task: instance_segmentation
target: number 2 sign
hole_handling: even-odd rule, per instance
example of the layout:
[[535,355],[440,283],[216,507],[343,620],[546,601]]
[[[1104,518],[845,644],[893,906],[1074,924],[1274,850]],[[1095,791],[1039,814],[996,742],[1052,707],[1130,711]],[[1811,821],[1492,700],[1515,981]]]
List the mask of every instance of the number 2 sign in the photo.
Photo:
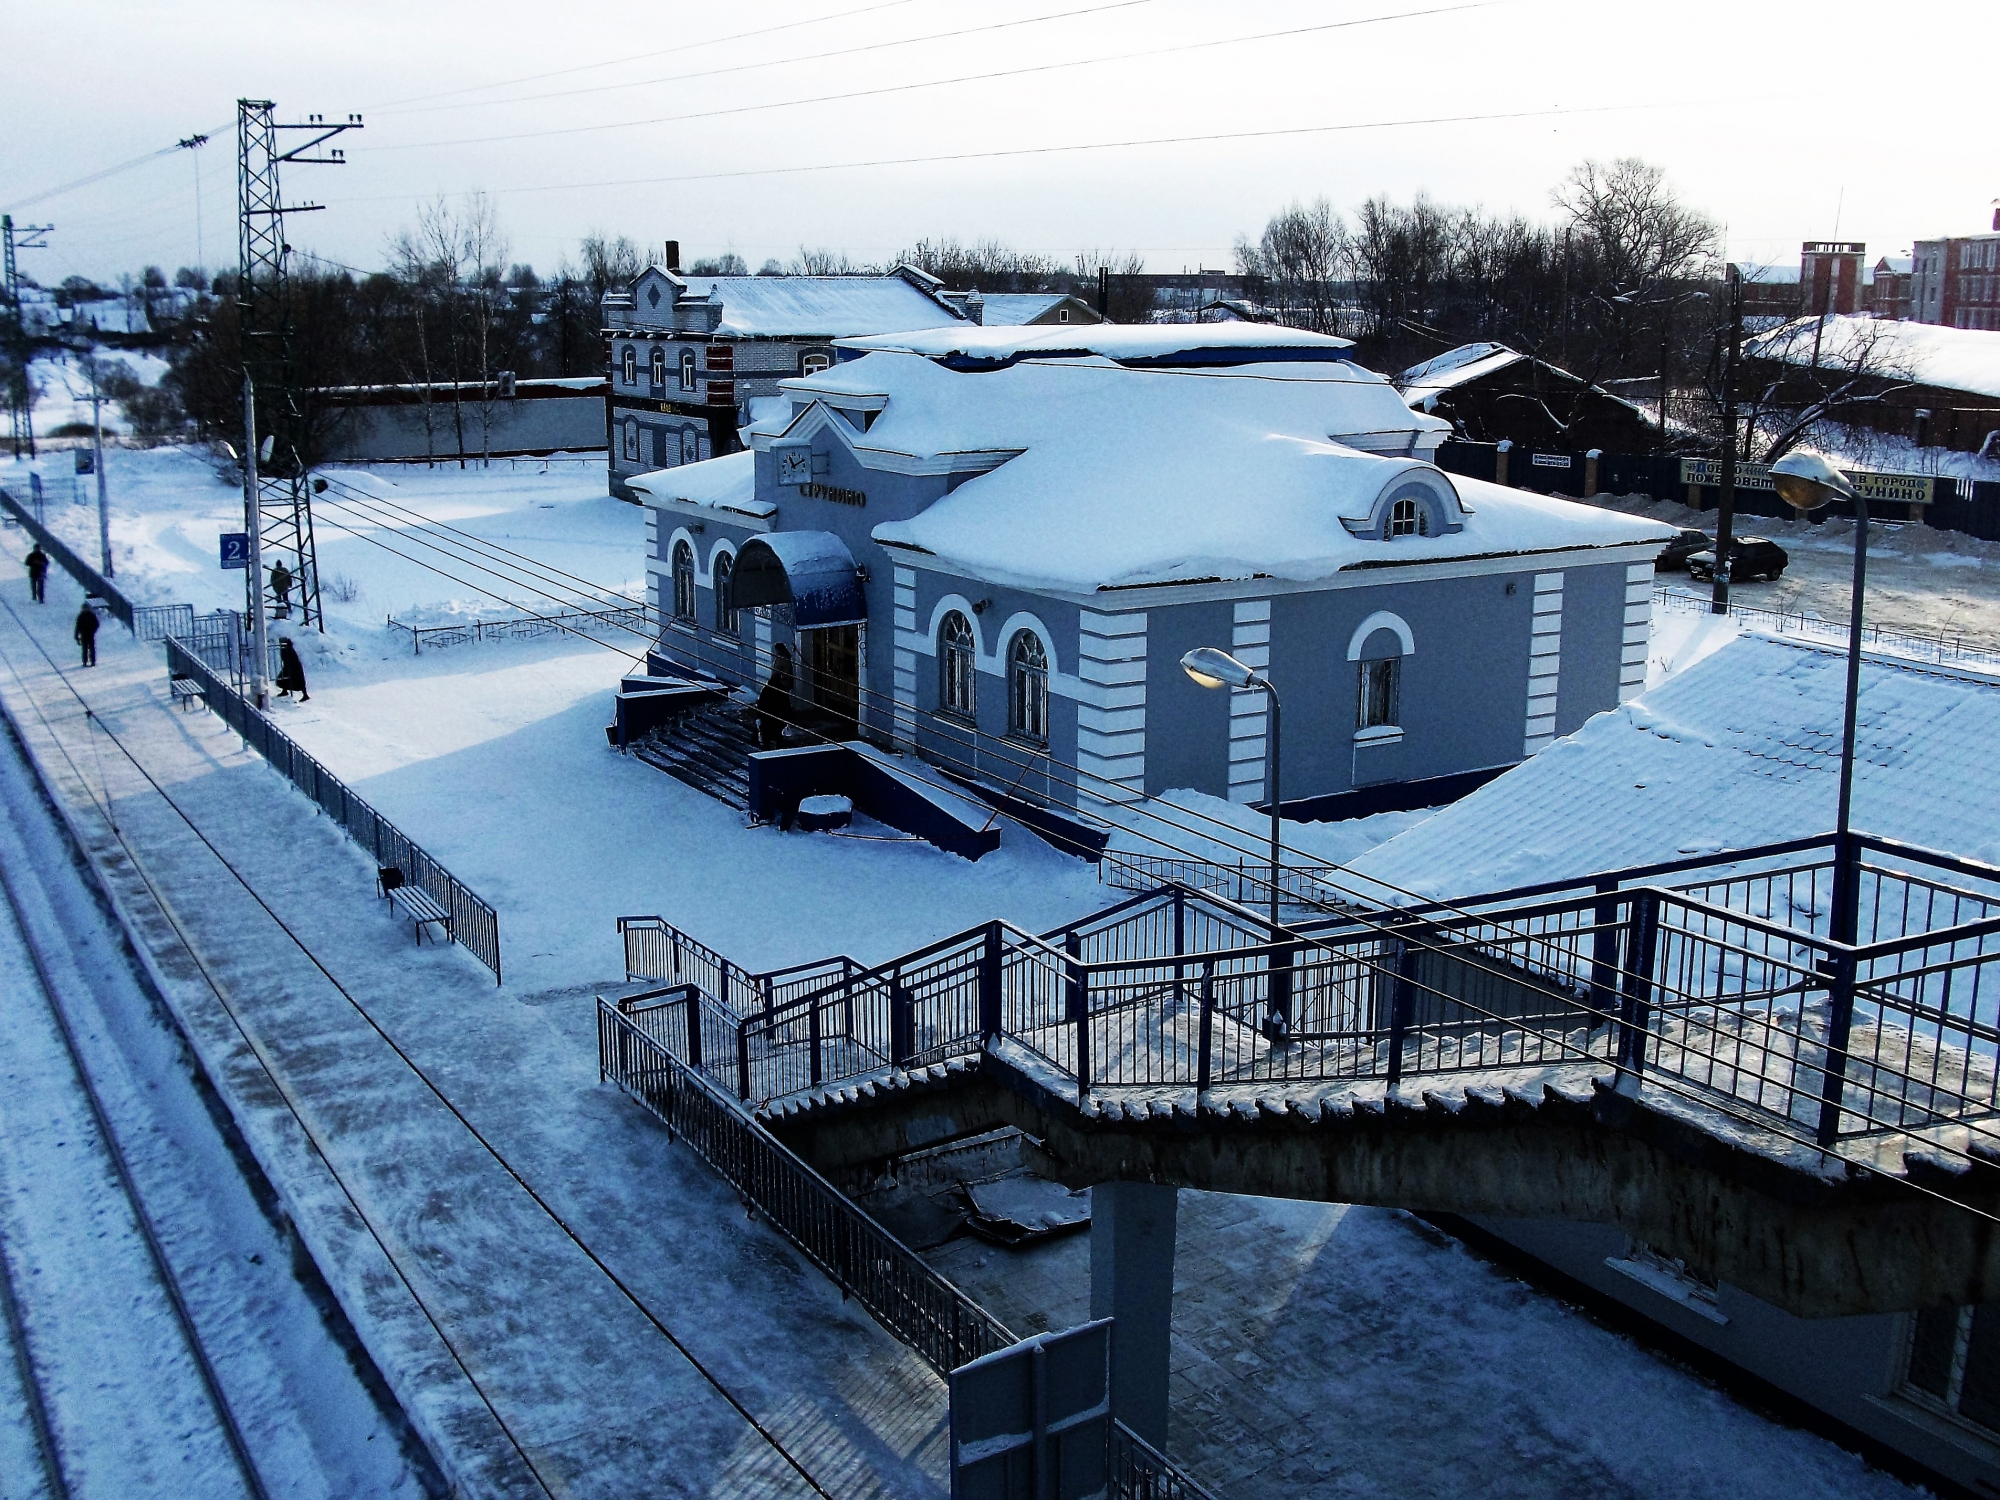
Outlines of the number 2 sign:
[[219,538],[220,552],[220,567],[225,570],[246,570],[249,563],[249,538],[247,533],[222,533]]

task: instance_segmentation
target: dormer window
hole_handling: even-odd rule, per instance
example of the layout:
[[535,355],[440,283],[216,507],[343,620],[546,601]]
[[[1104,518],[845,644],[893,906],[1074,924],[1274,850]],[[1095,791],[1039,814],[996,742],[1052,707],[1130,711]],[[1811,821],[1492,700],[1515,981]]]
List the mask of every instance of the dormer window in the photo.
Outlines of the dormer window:
[[624,384],[637,385],[637,355],[635,346],[629,344],[623,347],[622,358],[622,372]]
[[832,362],[828,354],[817,352],[804,355],[801,364],[801,376],[810,376],[829,369]]
[[680,357],[680,390],[692,392],[696,387],[696,359],[692,350],[684,350]]
[[1415,499],[1407,497],[1394,501],[1391,510],[1388,532],[1390,538],[1405,536],[1428,536],[1430,531],[1428,511]]

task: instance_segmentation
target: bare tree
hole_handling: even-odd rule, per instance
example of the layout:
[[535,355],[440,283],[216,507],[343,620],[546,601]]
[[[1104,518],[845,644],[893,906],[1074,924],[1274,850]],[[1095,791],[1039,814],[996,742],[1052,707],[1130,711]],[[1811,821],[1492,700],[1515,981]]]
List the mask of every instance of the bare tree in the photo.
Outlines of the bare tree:
[[1338,334],[1342,304],[1339,291],[1351,260],[1352,249],[1345,223],[1324,196],[1307,205],[1295,203],[1272,217],[1255,246],[1240,236],[1234,249],[1238,273],[1262,284],[1263,300],[1276,307],[1282,322],[1328,334]]
[[1050,285],[1025,288],[1029,290],[1069,290],[1092,300],[1103,275],[1108,304],[1101,310],[1107,321],[1120,324],[1139,324],[1151,321],[1156,303],[1155,288],[1146,278],[1144,257],[1136,251],[1121,251],[1090,248],[1078,251],[1075,257],[1074,283],[1067,288],[1052,278]]
[[1914,371],[1896,349],[1895,322],[1833,315],[1798,319],[1752,341],[1746,351],[1760,375],[1747,400],[1746,445],[1760,449],[1759,461],[1770,463],[1832,426],[1863,422],[1895,404],[1892,399],[1915,388]]

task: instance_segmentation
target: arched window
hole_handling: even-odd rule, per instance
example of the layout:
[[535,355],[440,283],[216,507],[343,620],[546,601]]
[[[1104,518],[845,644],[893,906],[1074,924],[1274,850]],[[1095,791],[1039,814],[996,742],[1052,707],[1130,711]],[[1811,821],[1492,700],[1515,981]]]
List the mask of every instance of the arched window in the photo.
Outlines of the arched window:
[[1010,730],[1018,736],[1044,745],[1049,739],[1049,692],[1047,656],[1039,638],[1032,630],[1024,629],[1015,634],[1009,650],[1010,702]]
[[673,614],[678,621],[692,622],[695,618],[695,581],[693,551],[687,540],[675,541],[672,553]]
[[666,381],[666,352],[664,348],[656,345],[651,351],[650,370],[651,383],[655,386],[663,386]]
[[690,350],[683,350],[679,360],[680,378],[680,388],[684,391],[693,391],[696,387],[696,362],[694,353]]
[[732,604],[733,558],[724,552],[715,558],[713,566],[714,603],[716,629],[723,634],[740,635],[740,613]]
[[976,717],[976,685],[975,676],[976,646],[971,624],[961,612],[953,611],[946,614],[940,626],[940,711],[969,719]]
[[824,353],[817,352],[804,355],[801,364],[801,375],[809,376],[829,369],[832,363],[831,356]]
[[628,461],[637,462],[639,458],[639,424],[635,421],[629,421],[624,424],[624,456]]
[[1403,498],[1393,502],[1388,533],[1391,538],[1408,535],[1425,536],[1429,535],[1429,518],[1427,510],[1414,498]]
[[680,442],[682,464],[691,464],[698,461],[698,442],[696,432],[690,428],[682,431]]
[[636,347],[629,344],[623,347],[622,360],[623,381],[628,385],[637,385],[637,360]]

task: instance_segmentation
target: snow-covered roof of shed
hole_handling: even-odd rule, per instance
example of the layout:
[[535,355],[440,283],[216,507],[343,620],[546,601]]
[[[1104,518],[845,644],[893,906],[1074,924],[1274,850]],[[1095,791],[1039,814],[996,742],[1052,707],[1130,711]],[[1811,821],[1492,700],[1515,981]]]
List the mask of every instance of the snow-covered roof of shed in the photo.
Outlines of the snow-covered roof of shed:
[[983,318],[985,326],[1006,327],[1026,325],[1070,298],[1067,293],[983,293]]
[[[1136,584],[1266,577],[1310,583],[1353,568],[1666,541],[1672,528],[1622,514],[1443,474],[1421,461],[1361,453],[1336,439],[1434,425],[1408,410],[1382,378],[1344,364],[1321,366],[1325,378],[1263,379],[1216,371],[1127,368],[1102,358],[1027,361],[977,373],[956,370],[929,358],[878,352],[784,385],[798,403],[816,398],[880,410],[864,435],[842,421],[833,428],[864,463],[907,470],[909,462],[983,455],[996,466],[960,484],[916,517],[878,526],[872,534],[886,545],[916,549],[995,582],[1081,593]],[[1414,473],[1467,501],[1462,530],[1385,542],[1360,537],[1344,523]],[[762,447],[808,416],[810,407],[789,424],[763,423],[746,431]]]
[[1092,354],[1123,362],[1233,365],[1260,354],[1270,360],[1299,359],[1340,360],[1353,342],[1300,329],[1260,324],[1213,324],[1077,324],[1018,326],[959,325],[840,340],[840,348],[860,352],[891,351],[921,354],[934,359],[956,356],[993,361]]
[[[1490,368],[1500,368],[1525,356],[1497,342],[1474,342],[1459,346],[1403,371],[1395,383],[1404,387],[1421,384],[1443,387],[1471,377],[1461,372],[1476,366],[1481,374]],[[1487,364],[1497,356],[1507,356],[1496,363]]]
[[866,277],[828,276],[683,276],[686,286],[685,299],[719,298],[723,310],[717,333],[742,337],[801,337],[834,338],[933,327],[954,321],[954,313],[899,275]]
[[[1857,315],[1827,315],[1818,348],[1821,366],[1833,369],[1862,369],[1892,380],[1904,380],[1991,397],[2000,397],[2000,331],[1974,330]],[[1745,354],[1796,365],[1810,365],[1814,355],[1813,318],[1797,319],[1746,342]]]
[[674,501],[757,517],[768,517],[776,511],[775,503],[758,500],[755,493],[754,453],[747,450],[715,459],[632,475],[626,482],[633,489],[653,500]]
[[[1426,897],[1451,899],[1576,876],[1825,833],[1834,827],[1845,686],[1845,652],[1786,639],[1746,634],[1625,706],[1590,719],[1578,732],[1354,861],[1350,871]],[[2000,680],[1869,654],[1862,667],[1853,823],[1868,832],[1955,854],[2000,862],[2000,763],[1979,752],[2000,737]]]

